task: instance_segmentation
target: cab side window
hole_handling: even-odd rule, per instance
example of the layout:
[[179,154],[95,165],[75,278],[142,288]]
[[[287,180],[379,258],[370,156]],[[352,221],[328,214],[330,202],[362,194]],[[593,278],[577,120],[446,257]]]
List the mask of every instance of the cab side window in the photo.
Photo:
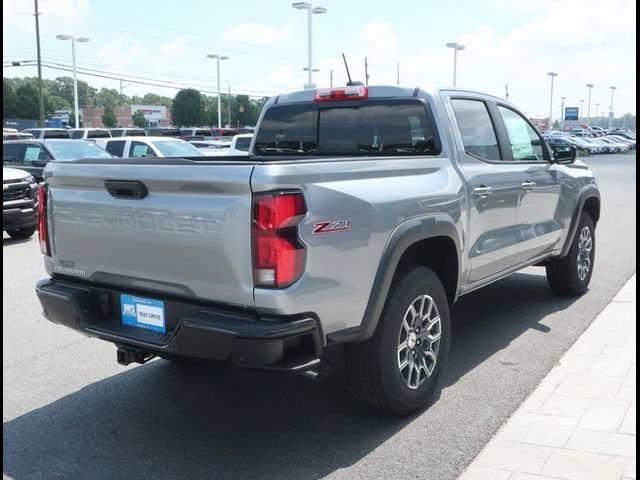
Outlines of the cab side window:
[[106,147],[106,151],[118,157],[123,157],[124,155],[125,141],[121,141],[120,140],[116,141],[110,141],[108,142]]
[[41,146],[37,145],[26,145],[25,147],[23,161],[23,165],[32,166],[34,162],[40,162],[48,160],[48,156],[45,150]]
[[151,148],[147,144],[140,142],[135,141],[131,143],[129,154],[130,157],[136,157],[155,156],[155,154]]
[[527,162],[534,161],[544,161],[543,143],[539,135],[529,124],[526,120],[513,110],[502,106],[498,106],[498,110],[505,124],[514,161],[523,161]]
[[465,152],[479,158],[484,160],[497,161],[501,160],[501,157],[496,134],[486,106],[484,102],[479,100],[461,99],[452,99],[451,102],[461,134]]

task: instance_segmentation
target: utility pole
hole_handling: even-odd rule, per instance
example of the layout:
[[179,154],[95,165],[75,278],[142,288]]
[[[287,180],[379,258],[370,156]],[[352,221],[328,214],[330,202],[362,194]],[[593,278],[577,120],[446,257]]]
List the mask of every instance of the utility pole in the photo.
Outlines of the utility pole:
[[[36,30],[37,50],[37,65],[38,75],[39,97],[39,117],[40,127],[43,128],[45,127],[44,115],[44,104],[43,87],[42,80],[41,57],[40,41],[39,28],[39,21],[38,0],[34,0],[35,8],[35,15],[34,13]],[[75,126],[78,128],[78,125]]]
[[397,62],[397,85],[401,84],[400,83],[399,65],[399,62]]
[[509,95],[508,88],[508,84],[505,84],[505,99],[507,99],[508,101]]
[[330,87],[333,87],[333,72],[334,71],[330,70]]
[[365,68],[365,84],[368,85],[369,76],[368,71],[368,64],[367,57],[365,57],[365,64],[364,62]]
[[231,128],[231,102],[230,85],[228,85],[228,128]]

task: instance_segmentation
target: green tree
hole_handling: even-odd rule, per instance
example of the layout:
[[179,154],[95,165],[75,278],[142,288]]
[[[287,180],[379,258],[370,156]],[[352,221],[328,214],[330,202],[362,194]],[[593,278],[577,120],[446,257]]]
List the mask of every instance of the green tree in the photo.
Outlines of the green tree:
[[168,108],[172,108],[173,100],[172,98],[151,93],[146,93],[142,98],[141,104],[146,105],[153,105],[164,106]]
[[146,127],[145,126],[145,120],[144,113],[141,111],[136,111],[132,116],[132,121],[134,126],[142,128]]
[[115,89],[111,89],[103,88],[96,94],[96,98],[98,106],[105,108],[109,107],[114,109],[120,106],[124,105],[125,101],[124,95],[120,95],[120,93]]
[[10,103],[12,100],[12,96],[14,89],[13,82],[8,78],[3,78],[3,119],[11,118],[11,108]]
[[202,124],[204,120],[204,112],[202,96],[198,90],[194,89],[183,89],[177,93],[173,101],[171,111],[173,124],[177,126],[197,126]]
[[[73,104],[73,79],[70,77],[57,77],[52,83],[48,93],[54,96],[61,97],[71,104]],[[92,107],[96,106],[96,95],[97,89],[91,87],[88,83],[78,79],[78,103],[80,108]]]
[[106,128],[114,128],[117,124],[117,118],[113,108],[114,107],[108,106],[104,108],[104,114],[101,116],[102,122]]

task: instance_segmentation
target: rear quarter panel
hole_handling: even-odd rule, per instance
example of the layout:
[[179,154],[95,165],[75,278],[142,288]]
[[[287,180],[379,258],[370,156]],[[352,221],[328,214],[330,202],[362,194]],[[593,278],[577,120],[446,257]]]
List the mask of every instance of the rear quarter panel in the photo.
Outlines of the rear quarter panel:
[[[291,287],[281,290],[254,289],[255,307],[261,311],[286,314],[312,312],[320,318],[325,335],[361,324],[385,246],[394,230],[406,220],[437,214],[445,214],[461,230],[461,220],[464,203],[463,183],[445,152],[441,156],[316,159],[256,164],[251,180],[252,192],[292,189],[303,191],[308,212],[299,226],[299,236],[307,248],[306,269],[302,278]],[[314,233],[317,223],[341,221],[349,223],[349,229],[330,233]]]

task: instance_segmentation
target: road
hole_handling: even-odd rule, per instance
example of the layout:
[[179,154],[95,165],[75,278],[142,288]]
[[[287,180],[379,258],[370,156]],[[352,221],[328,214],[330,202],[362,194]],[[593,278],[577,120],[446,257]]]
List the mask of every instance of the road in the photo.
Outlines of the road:
[[428,410],[405,419],[382,417],[354,405],[346,391],[339,347],[326,354],[332,373],[322,381],[314,382],[301,377],[222,368],[210,365],[175,365],[160,359],[141,366],[124,367],[117,364],[113,345],[87,338],[43,320],[33,290],[36,281],[45,276],[36,241],[3,240],[3,466],[4,477],[19,479],[43,478],[248,479],[312,479],[325,477],[343,479],[454,479],[551,368],[636,269],[635,154],[591,157],[586,160],[596,173],[603,196],[602,218],[597,229],[597,257],[590,292],[578,299],[564,299],[551,294],[541,268],[530,268],[462,298],[452,311],[454,321],[452,350],[441,393]]

